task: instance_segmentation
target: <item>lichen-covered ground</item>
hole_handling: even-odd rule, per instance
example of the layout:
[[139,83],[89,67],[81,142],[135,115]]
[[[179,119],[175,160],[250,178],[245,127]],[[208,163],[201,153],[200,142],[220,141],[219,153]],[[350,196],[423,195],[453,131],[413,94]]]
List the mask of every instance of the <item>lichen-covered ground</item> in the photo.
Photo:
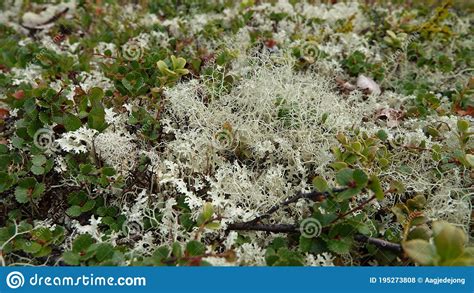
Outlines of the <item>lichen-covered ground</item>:
[[472,241],[472,199],[474,194],[473,107],[473,6],[460,2],[413,1],[412,5],[343,2],[324,4],[313,1],[139,1],[135,4],[106,1],[80,1],[58,2],[5,0],[0,15],[0,265],[206,265],[229,266],[296,265],[304,266],[363,265],[474,265]]

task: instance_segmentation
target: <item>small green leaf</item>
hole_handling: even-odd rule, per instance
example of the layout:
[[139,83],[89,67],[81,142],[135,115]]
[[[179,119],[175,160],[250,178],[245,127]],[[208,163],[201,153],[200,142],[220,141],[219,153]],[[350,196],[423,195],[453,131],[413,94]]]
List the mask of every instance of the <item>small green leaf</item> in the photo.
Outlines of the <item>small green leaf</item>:
[[344,186],[346,186],[350,184],[353,180],[353,170],[349,168],[345,168],[341,170],[336,174],[336,181],[339,185]]
[[82,164],[79,166],[81,174],[86,175],[87,175],[92,172],[93,168],[94,167],[90,164]]
[[22,188],[24,187],[17,186],[15,190],[15,199],[20,203],[27,203],[30,199],[30,194],[31,190],[27,188]]
[[49,246],[45,245],[47,246],[42,246],[40,250],[32,255],[34,255],[34,257],[43,257],[47,256],[51,254],[52,250],[51,246]]
[[114,169],[115,168],[109,167],[104,167],[103,169],[102,167],[102,173],[106,176],[110,176],[108,177],[115,175],[116,173]]
[[418,216],[417,216],[411,219],[411,225],[413,226],[417,226],[422,225],[428,222],[428,220],[426,216],[422,215]]
[[352,174],[353,179],[356,183],[358,188],[362,188],[365,187],[368,181],[368,177],[366,173],[363,170],[357,169],[353,171],[353,176]]
[[75,253],[71,251],[68,251],[64,253],[62,257],[65,263],[69,265],[73,265],[76,266],[80,264],[80,258],[79,254]]
[[374,193],[376,197],[377,200],[383,200],[384,198],[384,192],[381,185],[379,178],[375,175],[372,175],[370,178],[370,182],[369,187]]
[[439,221],[434,223],[433,222],[433,227],[434,243],[436,247],[436,251],[442,260],[454,259],[461,255],[464,251],[464,246],[466,242],[466,236],[462,229],[455,226],[451,224],[446,222]]
[[340,170],[348,167],[347,163],[343,162],[335,162],[330,164],[330,167],[337,171],[338,170]]
[[358,153],[361,152],[362,148],[362,144],[359,142],[355,142],[351,144],[352,149],[356,152]]
[[428,226],[425,224],[424,224],[416,227],[408,233],[407,240],[421,239],[424,240],[428,241],[430,238],[432,233]]
[[302,235],[301,235],[299,239],[299,247],[300,251],[304,252],[305,253],[311,251],[312,241],[314,239],[306,237]]
[[459,132],[463,133],[468,131],[469,127],[469,122],[466,120],[458,120],[457,123],[457,127]]
[[168,247],[166,246],[161,246],[154,251],[153,256],[154,261],[156,265],[163,265],[163,263],[162,261],[168,258],[170,254],[170,251]]
[[336,198],[340,201],[343,201],[351,198],[355,195],[359,193],[361,190],[357,188],[350,188],[348,189],[343,191],[339,193],[338,193]]
[[391,162],[387,159],[385,158],[382,158],[378,159],[378,161],[379,165],[383,168],[387,167],[390,163]]
[[35,198],[39,198],[45,192],[46,188],[45,184],[43,183],[37,183],[34,188],[32,192],[32,197]]
[[470,165],[471,169],[472,168],[474,167],[474,155],[470,154],[466,154],[465,157],[466,162]]
[[[364,223],[362,223],[356,226],[358,232],[364,235],[369,236],[373,235],[374,231],[373,227],[375,227],[374,224],[368,225],[370,224]],[[371,223],[369,220],[368,223]]]
[[105,128],[106,124],[105,119],[105,112],[102,106],[94,106],[89,113],[88,118],[88,126],[91,128],[101,131]]
[[383,130],[379,130],[376,135],[377,135],[377,136],[380,140],[385,141],[389,138],[388,137],[387,133]]
[[390,189],[399,194],[403,194],[405,191],[405,187],[403,183],[399,181],[392,181],[390,184]]
[[76,205],[70,207],[66,210],[66,214],[70,216],[71,217],[78,217],[82,213],[81,211],[81,207]]
[[213,230],[218,230],[220,227],[220,223],[215,221],[213,222],[211,222],[205,225],[206,228]]
[[204,254],[206,249],[205,245],[198,241],[194,240],[187,242],[186,249],[187,253],[191,256],[197,256],[202,255]]
[[186,64],[186,60],[184,58],[180,57],[176,58],[173,54],[171,57],[171,59],[173,67],[173,69],[180,69],[184,68],[185,64]]
[[189,70],[187,69],[176,69],[175,72],[181,75],[187,75],[189,72]]
[[159,70],[162,74],[162,75],[167,76],[176,76],[177,74],[171,70],[170,70],[168,66],[163,60],[157,62],[157,66]]
[[15,148],[21,149],[22,147],[25,142],[25,140],[24,139],[17,136],[14,136],[11,140],[11,142],[12,146],[17,147]]
[[18,202],[20,203],[24,203],[29,202],[30,198],[34,198],[38,197],[43,193],[45,189],[45,185],[42,183],[38,184],[34,178],[30,177],[26,177],[21,180],[15,190],[15,196]]
[[161,73],[164,73],[168,68],[167,64],[162,60],[161,60],[156,63],[157,67]]
[[420,194],[418,196],[417,194],[414,198],[410,199],[407,200],[407,207],[412,210],[421,210],[426,204],[426,199],[424,195]]
[[320,176],[318,176],[314,178],[312,182],[314,187],[315,187],[318,192],[324,192],[328,191],[329,188],[326,180]]
[[401,204],[397,204],[391,208],[391,210],[395,215],[397,219],[397,220],[400,224],[404,224],[406,222],[408,214],[407,215],[408,210],[406,206],[405,205],[400,203]]
[[41,175],[45,173],[45,171],[44,167],[36,165],[32,165],[34,166],[31,166],[30,170],[33,174],[37,175]]
[[329,114],[327,113],[323,113],[322,117],[321,118],[321,124],[325,124],[329,116]]
[[108,259],[111,259],[114,253],[114,251],[113,246],[107,243],[102,243],[98,244],[96,249],[95,250],[95,255],[96,259],[100,262],[102,262]]
[[47,242],[48,242],[52,239],[53,235],[51,231],[52,230],[42,228],[38,228],[40,229],[37,229],[32,233],[35,238],[42,241]]
[[177,258],[181,258],[183,254],[181,244],[178,242],[174,242],[172,246],[172,252],[173,256],[175,256]]
[[416,262],[422,265],[433,265],[437,262],[436,248],[427,241],[419,239],[414,240],[410,240],[403,243],[403,248],[406,254]]
[[18,186],[26,189],[27,188],[34,188],[37,183],[36,179],[33,177],[27,177],[23,178],[19,181]]
[[38,252],[42,249],[42,247],[39,243],[35,242],[26,241],[24,245],[22,245],[24,251],[28,253],[34,254]]
[[134,94],[138,92],[144,85],[144,79],[140,74],[136,72],[132,72],[132,73],[127,74],[125,78],[122,79],[122,83],[125,88],[130,92]]
[[4,172],[0,172],[0,193],[1,193],[8,189],[12,186],[13,182],[13,178],[6,173]]
[[6,145],[2,144],[0,144],[0,154],[7,154],[9,151],[8,147]]
[[74,131],[78,129],[82,126],[82,122],[81,121],[77,116],[70,114],[66,114],[64,117],[63,121],[65,129],[68,131]]
[[77,237],[73,242],[72,251],[75,252],[84,252],[95,242],[90,234],[82,234],[78,236]]
[[102,98],[103,100],[104,94],[103,89],[98,87],[94,87],[89,90],[89,99],[92,105],[92,106],[96,106],[100,105]]
[[342,144],[344,145],[347,144],[347,138],[344,134],[340,132],[340,134],[339,132],[336,136],[336,139]]
[[203,211],[202,213],[204,222],[208,221],[212,218],[214,211],[213,212],[213,207],[211,203],[205,203],[203,207]]
[[353,240],[349,237],[342,237],[344,238],[336,239],[332,239],[327,242],[328,249],[333,252],[341,255],[343,254],[347,254],[349,253],[353,243]]
[[37,156],[33,156],[32,160],[32,164],[37,166],[41,166],[45,164],[47,160],[45,156],[43,155],[35,155]]
[[88,200],[80,209],[82,213],[87,212],[93,209],[96,203],[95,200]]

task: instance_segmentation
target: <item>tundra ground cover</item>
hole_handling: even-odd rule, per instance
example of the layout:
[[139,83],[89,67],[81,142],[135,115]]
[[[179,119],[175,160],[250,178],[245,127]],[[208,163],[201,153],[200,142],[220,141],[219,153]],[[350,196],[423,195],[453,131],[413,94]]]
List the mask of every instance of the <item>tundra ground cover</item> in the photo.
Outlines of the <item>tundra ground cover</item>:
[[298,265],[302,266],[365,265],[473,265],[472,230],[472,204],[474,171],[473,132],[473,70],[472,8],[451,1],[407,6],[395,3],[368,4],[355,2],[330,3],[283,1],[140,1],[136,4],[107,1],[74,1],[44,5],[43,1],[4,1],[0,18],[0,264],[5,265],[208,265],[225,266]]

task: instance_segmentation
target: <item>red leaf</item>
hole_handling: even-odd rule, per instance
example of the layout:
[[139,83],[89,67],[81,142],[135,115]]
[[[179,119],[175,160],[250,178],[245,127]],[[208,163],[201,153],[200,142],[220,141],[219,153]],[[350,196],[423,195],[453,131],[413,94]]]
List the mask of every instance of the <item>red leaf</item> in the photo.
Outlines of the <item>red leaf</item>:
[[1,108],[0,109],[0,119],[4,119],[8,118],[9,114],[9,111],[7,109]]
[[465,109],[463,109],[457,105],[454,108],[454,110],[458,115],[463,116],[469,116],[474,117],[474,107],[470,106],[469,106]]
[[275,47],[277,43],[276,41],[272,39],[269,39],[265,41],[265,45],[266,47],[271,48]]
[[6,65],[0,64],[0,71],[5,72],[10,72],[10,70]]
[[189,266],[201,266],[201,264],[202,258],[200,257],[195,257],[197,258],[193,258],[189,261],[188,265],[189,263]]
[[20,91],[15,92],[13,95],[14,98],[18,100],[20,100],[24,98],[25,94],[23,90],[18,90]]

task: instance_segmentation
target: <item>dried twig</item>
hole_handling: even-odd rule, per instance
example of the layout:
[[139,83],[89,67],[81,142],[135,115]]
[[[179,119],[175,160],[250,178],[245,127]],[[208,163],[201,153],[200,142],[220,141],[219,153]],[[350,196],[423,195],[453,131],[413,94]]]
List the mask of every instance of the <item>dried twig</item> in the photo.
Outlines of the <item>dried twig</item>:
[[[299,232],[298,226],[291,224],[264,224],[258,223],[247,222],[243,223],[237,223],[228,225],[228,230],[241,231],[260,231],[278,233],[294,233]],[[356,234],[354,237],[355,240],[362,243],[367,243],[372,244],[376,246],[381,249],[388,250],[398,253],[404,252],[400,244],[394,243],[380,239],[376,238],[369,237],[361,234]]]
[[243,223],[237,223],[231,224],[228,226],[228,230],[245,231],[261,231],[277,233],[289,233],[298,232],[298,227],[297,225],[289,224],[265,224],[250,222],[245,222]]
[[376,199],[376,197],[375,195],[366,200],[356,207],[343,214],[339,215],[336,219],[331,222],[332,223],[333,223],[343,218],[352,213],[361,209],[370,202],[375,199]]
[[258,222],[263,219],[270,217],[276,211],[281,208],[297,201],[302,198],[320,202],[327,198],[331,194],[341,192],[348,188],[338,188],[332,190],[329,192],[322,192],[314,191],[306,193],[300,192],[295,195],[287,200],[279,204],[274,206],[268,210],[265,214],[259,216],[248,222],[250,223],[254,223]]
[[375,245],[379,248],[389,250],[394,252],[399,253],[403,252],[403,248],[400,244],[394,243],[380,239],[376,238],[374,238],[359,234],[356,234],[354,238],[355,240],[360,242],[364,242]]
[[[248,222],[230,224],[227,229],[237,231],[261,231],[277,233],[295,233],[300,231],[298,225],[290,224],[265,224],[259,223],[262,219],[270,217],[275,212],[282,207],[286,206],[297,201],[302,198],[309,199],[316,201],[323,201],[328,195],[344,191],[348,188],[341,188],[337,189],[334,189],[329,192],[321,192],[315,191],[307,193],[298,192],[299,193],[278,205],[276,205],[271,208],[264,214]],[[381,249],[390,250],[400,254],[403,251],[401,245],[383,240],[366,236],[361,234],[356,234],[354,238],[356,241],[369,243],[374,245]],[[338,216],[332,223],[350,214],[363,208],[368,203],[377,197],[373,196],[361,203],[361,204],[347,212]]]

